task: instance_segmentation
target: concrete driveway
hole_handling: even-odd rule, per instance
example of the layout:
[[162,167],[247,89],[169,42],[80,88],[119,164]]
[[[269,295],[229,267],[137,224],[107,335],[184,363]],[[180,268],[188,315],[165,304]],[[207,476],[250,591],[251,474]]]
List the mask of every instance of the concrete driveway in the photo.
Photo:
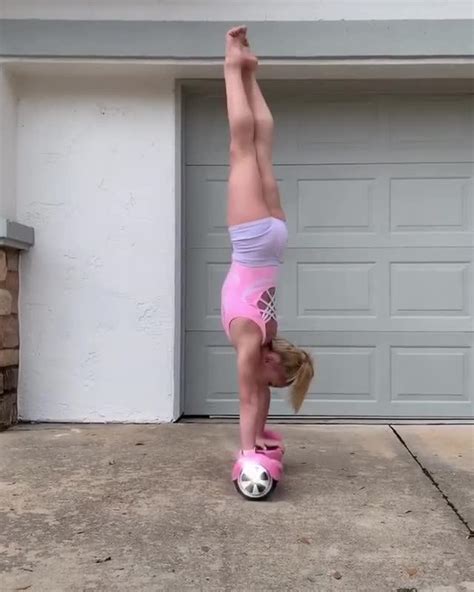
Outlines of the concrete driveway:
[[474,538],[468,538],[474,527],[473,426],[375,426],[345,425],[281,426],[287,442],[285,477],[271,501],[256,503],[243,500],[235,491],[229,477],[237,436],[236,425],[200,424],[152,426],[22,426],[0,434],[0,590],[59,591],[265,591],[420,591],[474,591]]

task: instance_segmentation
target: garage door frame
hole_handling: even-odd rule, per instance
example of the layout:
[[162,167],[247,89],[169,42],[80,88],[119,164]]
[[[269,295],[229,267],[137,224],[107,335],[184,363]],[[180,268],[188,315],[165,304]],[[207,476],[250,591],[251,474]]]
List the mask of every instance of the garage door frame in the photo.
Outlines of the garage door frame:
[[[444,79],[440,78],[418,81],[393,79],[371,80],[326,80],[317,82],[308,80],[302,84],[307,88],[314,88],[316,84],[321,95],[331,94],[349,91],[353,92],[374,93],[389,92],[397,94],[422,94],[429,90],[434,92],[439,91],[456,94],[473,94],[472,81],[467,79]],[[184,98],[197,92],[209,91],[223,89],[223,80],[179,80],[177,84],[177,94],[180,98],[180,112],[182,120],[182,126],[180,134],[182,144],[180,153],[181,161],[181,178],[183,178],[185,168],[184,157]],[[186,363],[184,351],[181,360],[181,369],[180,410],[185,413],[184,400]],[[272,89],[288,85],[288,80],[267,80],[263,83]],[[186,232],[183,215],[182,226],[182,249],[183,265],[185,262],[185,242]],[[464,417],[442,417],[431,418],[437,421],[463,421]],[[398,421],[405,421],[411,419],[391,416],[375,418],[371,415],[370,420],[396,419]],[[318,418],[330,418],[339,417],[346,422],[349,416],[317,415]],[[185,210],[185,187],[183,182],[182,189],[183,213]],[[185,338],[185,325],[183,316],[181,337],[183,342]],[[416,420],[431,420],[429,416],[416,416]],[[365,415],[359,415],[357,419],[364,419]],[[304,420],[311,420],[311,416],[305,416]],[[186,289],[184,282],[181,288]],[[182,301],[184,304],[184,292]],[[285,417],[285,421],[290,419]]]

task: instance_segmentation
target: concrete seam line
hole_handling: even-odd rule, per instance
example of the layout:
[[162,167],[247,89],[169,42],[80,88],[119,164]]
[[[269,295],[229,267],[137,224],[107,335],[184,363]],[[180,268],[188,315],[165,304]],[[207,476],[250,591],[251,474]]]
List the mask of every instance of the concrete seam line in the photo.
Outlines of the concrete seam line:
[[429,470],[425,467],[423,465],[416,455],[414,454],[398,432],[391,424],[389,427],[420,468],[424,474],[440,493],[448,505],[462,524],[467,528],[468,534],[467,538],[474,538],[474,530],[470,527],[468,522],[454,504],[444,492]]

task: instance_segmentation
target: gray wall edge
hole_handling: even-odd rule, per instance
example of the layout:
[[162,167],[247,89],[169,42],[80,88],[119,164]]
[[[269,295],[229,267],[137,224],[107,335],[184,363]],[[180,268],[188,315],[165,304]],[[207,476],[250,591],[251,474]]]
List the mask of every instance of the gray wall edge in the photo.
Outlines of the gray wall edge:
[[[225,30],[236,24],[227,22],[155,21],[91,21],[0,19],[0,57],[131,58],[170,59],[223,59]],[[331,21],[297,22],[267,21],[247,23],[253,50],[262,58],[272,59],[363,58],[390,57],[394,58],[463,57],[474,56],[474,20],[381,20],[375,21]]]

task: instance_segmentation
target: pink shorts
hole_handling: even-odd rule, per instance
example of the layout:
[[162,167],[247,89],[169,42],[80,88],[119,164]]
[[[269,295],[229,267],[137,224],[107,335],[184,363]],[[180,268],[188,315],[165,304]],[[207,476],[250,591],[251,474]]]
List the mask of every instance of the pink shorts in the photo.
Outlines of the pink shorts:
[[248,267],[234,261],[230,269],[222,288],[222,324],[227,335],[230,340],[230,326],[232,321],[237,318],[244,318],[249,319],[256,323],[262,332],[262,343],[265,344],[267,340],[267,323],[277,320],[275,304],[275,295],[279,271],[279,266],[255,267]]

